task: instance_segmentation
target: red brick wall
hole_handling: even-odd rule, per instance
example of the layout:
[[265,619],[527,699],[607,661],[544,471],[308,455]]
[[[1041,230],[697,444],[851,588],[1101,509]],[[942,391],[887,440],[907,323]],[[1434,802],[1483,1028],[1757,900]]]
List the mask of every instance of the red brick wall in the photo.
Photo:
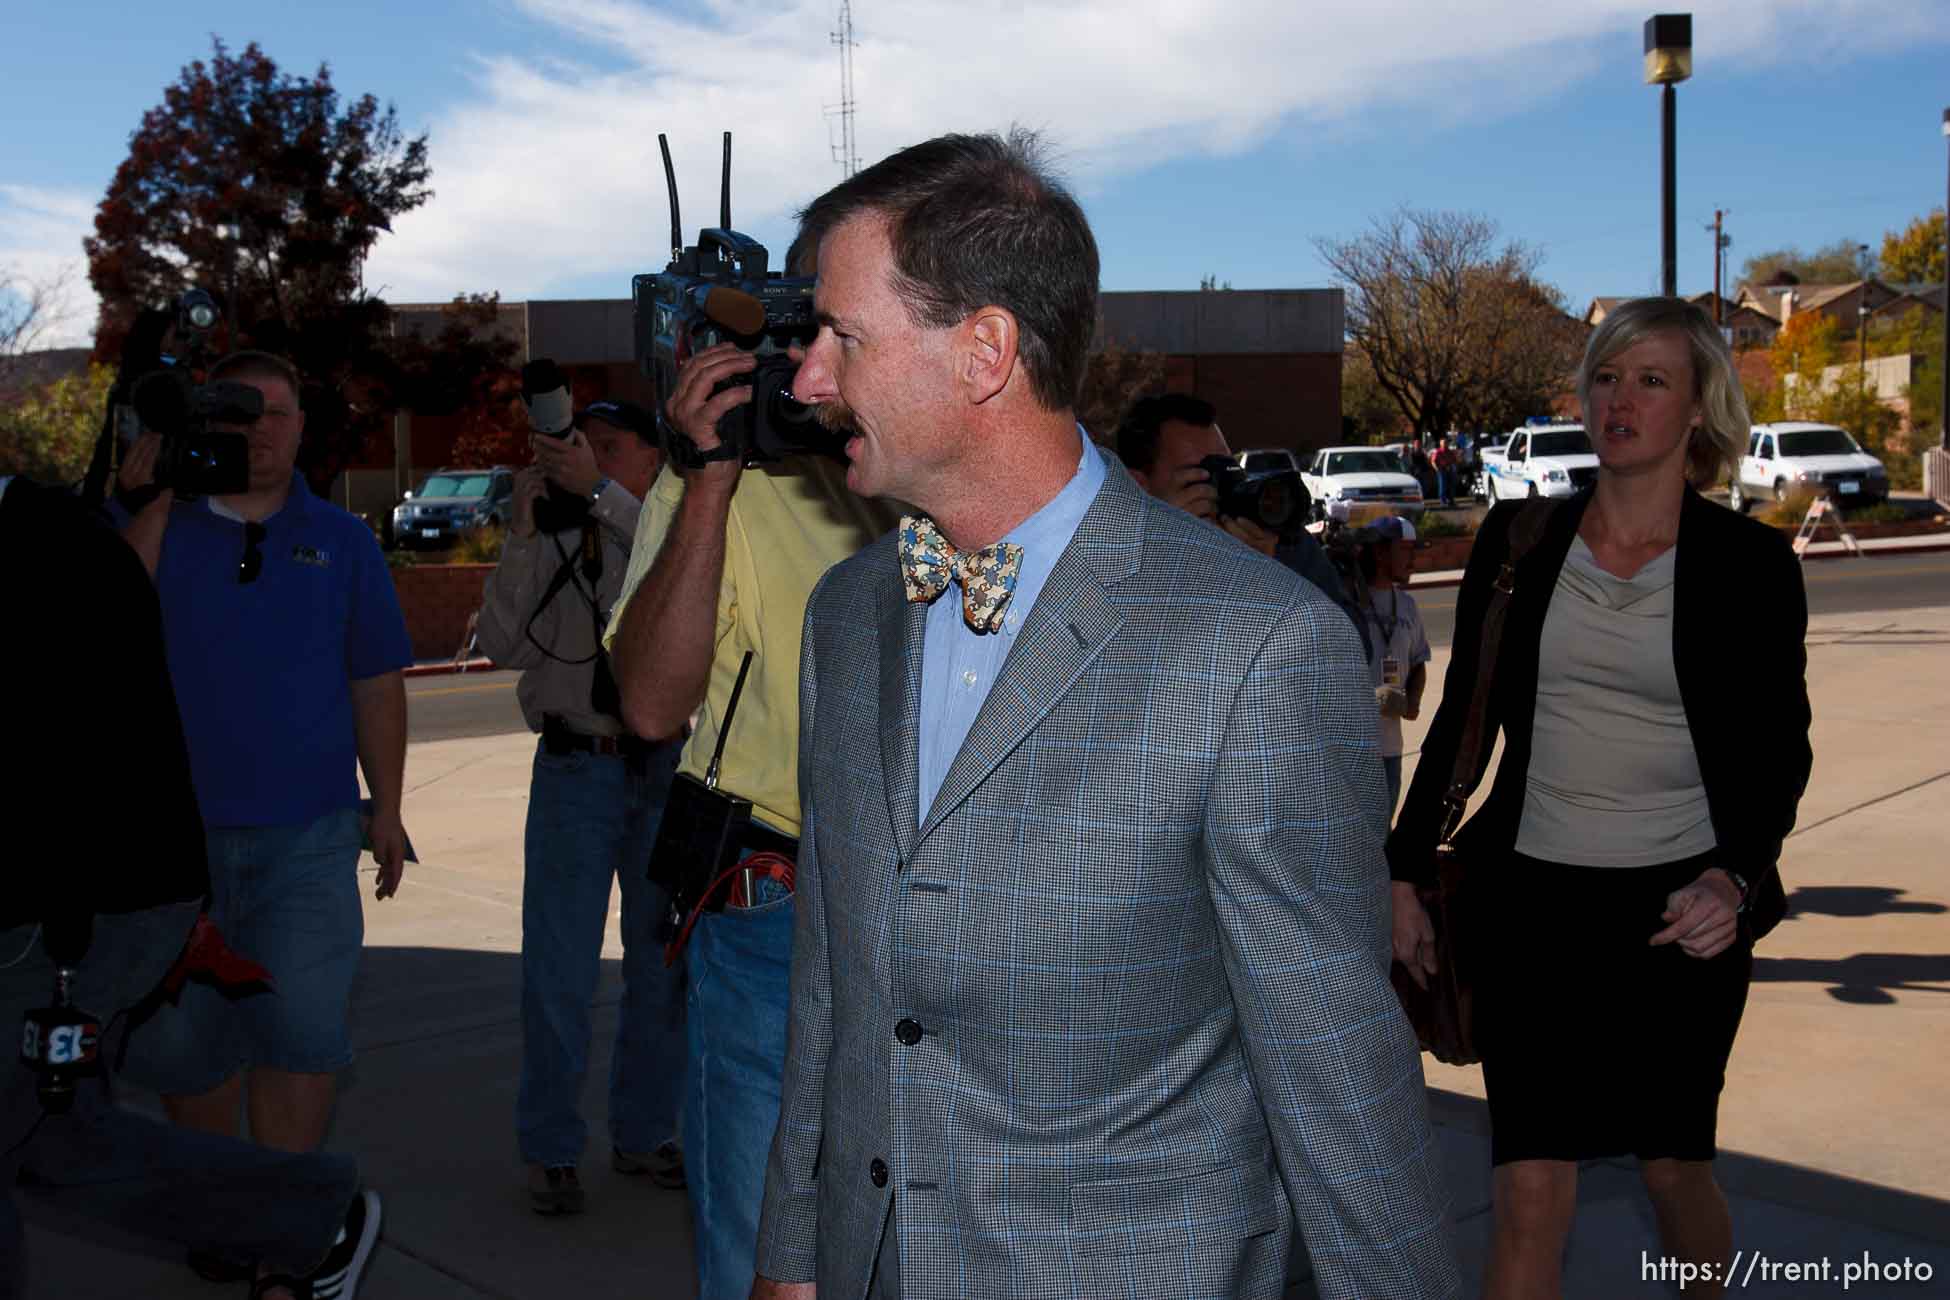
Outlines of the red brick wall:
[[416,659],[448,659],[461,647],[469,616],[479,607],[486,580],[496,566],[489,564],[431,564],[399,567],[392,571],[398,597]]
[[1341,441],[1341,355],[1335,354],[1219,354],[1166,357],[1165,385],[1168,390],[1188,392],[1214,404],[1229,444],[1236,450],[1279,446],[1302,451],[1337,444]]

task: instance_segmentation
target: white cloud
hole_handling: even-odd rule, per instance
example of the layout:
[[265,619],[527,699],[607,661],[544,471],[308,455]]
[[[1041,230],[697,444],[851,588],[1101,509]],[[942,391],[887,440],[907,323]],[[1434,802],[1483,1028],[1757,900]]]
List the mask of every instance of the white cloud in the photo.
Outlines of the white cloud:
[[[1648,9],[1642,0],[1475,0],[1365,0],[1335,5],[1275,0],[993,0],[984,8],[944,0],[861,0],[855,11],[859,152],[866,161],[943,130],[988,130],[1014,122],[1045,130],[1086,203],[1110,179],[1177,158],[1233,155],[1274,139],[1299,154],[1322,142],[1364,138],[1384,112],[1409,111],[1444,129],[1491,121],[1598,78],[1627,78]],[[590,277],[662,267],[668,228],[656,133],[668,132],[683,187],[685,238],[716,222],[719,132],[735,129],[734,224],[776,245],[789,233],[791,212],[841,177],[830,151],[839,78],[832,0],[514,0],[529,17],[560,35],[521,52],[428,50],[427,58],[468,60],[472,90],[430,123],[434,198],[379,242],[367,267],[368,284],[392,301],[441,300],[461,291],[499,290],[507,299],[559,295]],[[1804,76],[1859,54],[1897,51],[1950,35],[1950,7],[1869,0],[1693,0],[1702,66],[1755,70],[1782,65]],[[98,196],[0,185],[0,266],[44,276],[67,267],[73,289],[61,340],[84,341],[94,313],[78,250]]]
[[[943,0],[868,1],[855,8],[859,149],[866,161],[939,131],[992,129],[1013,122],[1046,129],[1084,199],[1108,178],[1181,156],[1235,154],[1278,134],[1346,136],[1376,107],[1414,108],[1447,125],[1503,116],[1615,63],[1621,47],[1635,55],[1646,8],[1640,0],[1588,0],[1566,4],[1377,0],[1328,8],[1282,0],[1002,0],[983,9]],[[838,98],[838,53],[828,39],[837,7],[829,0],[706,0],[683,15],[636,0],[517,0],[527,13],[604,58],[601,64],[505,54],[476,56],[475,94],[432,125],[433,199],[376,248],[369,279],[396,302],[491,288],[510,298],[549,295],[552,285],[617,268],[661,266],[667,225],[655,134],[669,133],[683,191],[686,240],[715,220],[718,132],[735,129],[734,216],[740,229],[784,234],[792,210],[837,180],[825,109]],[[1786,0],[1763,6],[1735,0],[1697,0],[1694,30],[1723,66],[1751,67],[1893,49],[1950,32],[1950,15],[1935,8],[1853,0]]]
[[88,286],[80,240],[92,230],[95,197],[81,192],[0,183],[0,284],[43,287],[52,289],[35,347],[84,347],[91,342],[97,303]]

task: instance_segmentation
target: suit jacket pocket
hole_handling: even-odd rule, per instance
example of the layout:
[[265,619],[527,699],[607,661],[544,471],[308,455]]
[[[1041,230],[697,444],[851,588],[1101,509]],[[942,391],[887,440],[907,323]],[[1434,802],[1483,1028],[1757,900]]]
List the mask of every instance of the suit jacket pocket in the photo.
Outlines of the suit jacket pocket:
[[1089,1181],[1071,1188],[1072,1243],[1077,1254],[1087,1256],[1127,1256],[1162,1253],[1190,1254],[1214,1243],[1234,1241],[1277,1230],[1289,1213],[1284,1196],[1266,1163],[1254,1159],[1186,1175],[1132,1180]]

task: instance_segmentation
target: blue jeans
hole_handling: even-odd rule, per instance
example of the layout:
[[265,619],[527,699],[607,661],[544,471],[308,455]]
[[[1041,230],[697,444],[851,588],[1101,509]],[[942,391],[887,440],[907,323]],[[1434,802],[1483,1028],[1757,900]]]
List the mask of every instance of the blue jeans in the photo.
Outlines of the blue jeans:
[[1391,826],[1398,806],[1402,779],[1403,760],[1401,755],[1382,757],[1385,779],[1389,798],[1388,813],[1388,820]]
[[[262,1258],[275,1268],[299,1273],[317,1264],[332,1242],[359,1181],[354,1163],[342,1154],[290,1154],[168,1125],[119,1109],[108,1094],[116,1037],[102,1048],[103,1075],[81,1081],[69,1114],[43,1116],[32,1071],[14,1062],[0,1068],[0,1293],[3,1300],[23,1295],[22,1226],[13,1200],[16,1179],[25,1174],[24,1192],[46,1196],[65,1211],[182,1246]],[[193,901],[136,913],[100,915],[73,994],[78,1006],[111,1018],[150,990],[180,951],[199,909]],[[48,1003],[54,983],[51,964],[31,927],[0,931],[0,1024],[18,1028],[27,1009]],[[30,1279],[36,1295],[66,1293],[52,1274]]]
[[680,746],[666,745],[644,762],[587,753],[535,754],[525,837],[522,968],[523,1051],[516,1120],[521,1158],[547,1166],[574,1165],[588,1138],[579,1103],[587,1071],[592,1002],[598,981],[612,879],[620,880],[624,986],[610,1071],[608,1107],[611,1143],[624,1151],[648,1152],[675,1134],[683,1082],[683,965],[665,968],[659,931],[668,902],[666,892],[648,880],[646,871]]
[[272,990],[234,998],[199,980],[186,985],[177,1006],[164,1006],[130,1041],[128,1076],[165,1095],[196,1096],[218,1088],[243,1068],[258,1066],[298,1073],[333,1074],[353,1060],[348,1021],[351,991],[363,950],[363,916],[357,872],[362,837],[357,808],[346,807],[307,823],[279,826],[206,828],[212,893],[208,912],[232,950],[263,965],[272,975]]
[[756,1240],[768,1158],[779,1115],[786,1046],[794,915],[793,897],[776,881],[760,880],[755,885],[756,906],[701,915],[691,940],[688,1021],[690,1075],[684,1117],[686,1170],[694,1218],[699,1300],[746,1300],[754,1277]]

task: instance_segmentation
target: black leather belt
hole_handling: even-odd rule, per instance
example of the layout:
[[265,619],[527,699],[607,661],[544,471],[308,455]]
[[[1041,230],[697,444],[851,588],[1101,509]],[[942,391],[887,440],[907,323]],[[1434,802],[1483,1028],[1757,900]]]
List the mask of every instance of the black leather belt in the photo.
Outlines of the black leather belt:
[[556,715],[545,715],[542,736],[544,748],[551,754],[559,756],[574,752],[584,752],[606,756],[619,756],[632,761],[642,761],[660,747],[629,733],[612,736],[589,735],[575,731]]

